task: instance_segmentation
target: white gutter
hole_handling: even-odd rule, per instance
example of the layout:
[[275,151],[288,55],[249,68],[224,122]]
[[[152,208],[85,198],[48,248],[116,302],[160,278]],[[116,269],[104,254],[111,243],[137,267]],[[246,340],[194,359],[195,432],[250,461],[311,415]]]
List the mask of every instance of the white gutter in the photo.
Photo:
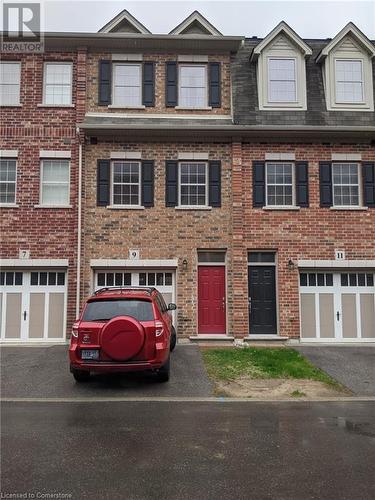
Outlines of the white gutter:
[[[79,147],[78,170],[78,218],[77,229],[78,233],[77,238],[77,255],[76,284],[76,317],[78,317],[80,312],[80,288],[81,266],[81,247],[82,243],[81,239],[82,217],[82,144],[83,143],[79,142]],[[79,139],[79,127],[77,127],[77,133]]]

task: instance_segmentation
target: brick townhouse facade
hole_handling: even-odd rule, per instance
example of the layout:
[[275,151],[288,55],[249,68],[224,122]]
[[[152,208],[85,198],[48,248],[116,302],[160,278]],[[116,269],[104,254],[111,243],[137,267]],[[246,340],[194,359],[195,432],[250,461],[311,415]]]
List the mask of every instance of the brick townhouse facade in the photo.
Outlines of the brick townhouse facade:
[[[2,119],[1,152],[3,183],[1,189],[2,341],[64,340],[85,296],[103,286],[157,286],[167,301],[178,303],[174,321],[180,336],[195,338],[245,339],[258,338],[300,338],[304,341],[372,341],[375,336],[375,182],[374,45],[351,23],[331,40],[302,40],[289,26],[282,22],[264,39],[224,36],[196,11],[167,35],[153,35],[125,10],[95,34],[47,34],[44,55],[5,56],[4,62],[21,62],[20,99],[0,108]],[[66,61],[72,65],[57,72],[47,67]],[[13,67],[10,75],[17,80],[17,68]],[[12,192],[16,168],[16,197]],[[46,107],[49,98],[56,106]]]

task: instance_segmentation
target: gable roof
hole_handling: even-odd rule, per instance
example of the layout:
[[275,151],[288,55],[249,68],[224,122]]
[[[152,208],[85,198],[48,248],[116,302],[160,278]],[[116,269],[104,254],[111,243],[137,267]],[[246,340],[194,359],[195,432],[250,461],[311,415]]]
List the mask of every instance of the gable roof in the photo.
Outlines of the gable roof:
[[281,21],[259,44],[255,47],[253,51],[250,60],[256,60],[264,49],[273,40],[282,33],[295,45],[301,50],[305,57],[312,54],[312,50],[294,30],[285,22]]
[[[121,32],[119,31],[131,32],[141,34],[151,34],[151,32],[133,16],[125,9],[116,16],[99,30],[99,32],[106,33]],[[128,25],[130,29],[126,31],[120,28]]]
[[351,35],[364,49],[368,51],[372,58],[375,56],[375,47],[367,37],[356,27],[354,23],[350,22],[327,44],[317,56],[316,61],[318,62],[328,56],[331,50],[339,43],[348,35]]
[[172,35],[193,34],[197,34],[197,31],[194,30],[198,29],[198,34],[203,34],[215,36],[222,36],[222,33],[218,30],[201,14],[196,10],[183,21],[172,30],[169,34]]

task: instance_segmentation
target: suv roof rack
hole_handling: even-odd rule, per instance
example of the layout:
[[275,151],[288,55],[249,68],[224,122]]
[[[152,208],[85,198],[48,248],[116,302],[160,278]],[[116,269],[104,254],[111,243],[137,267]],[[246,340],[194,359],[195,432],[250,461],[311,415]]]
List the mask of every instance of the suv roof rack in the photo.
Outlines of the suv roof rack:
[[99,289],[95,291],[93,295],[97,295],[100,293],[110,290],[139,290],[139,291],[143,290],[147,291],[150,296],[153,291],[157,291],[155,287],[140,286],[110,286],[108,287],[104,287]]

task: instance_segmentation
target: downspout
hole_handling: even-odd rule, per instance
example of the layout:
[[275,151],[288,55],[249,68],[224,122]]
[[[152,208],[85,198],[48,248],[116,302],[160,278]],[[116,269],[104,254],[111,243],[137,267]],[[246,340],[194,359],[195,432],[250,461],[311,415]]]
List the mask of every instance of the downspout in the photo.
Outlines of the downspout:
[[77,258],[76,281],[76,318],[78,318],[80,313],[80,290],[81,268],[81,253],[82,239],[81,235],[82,225],[82,142],[80,138],[80,130],[77,126],[77,131],[79,142],[78,172],[78,210],[77,233]]

